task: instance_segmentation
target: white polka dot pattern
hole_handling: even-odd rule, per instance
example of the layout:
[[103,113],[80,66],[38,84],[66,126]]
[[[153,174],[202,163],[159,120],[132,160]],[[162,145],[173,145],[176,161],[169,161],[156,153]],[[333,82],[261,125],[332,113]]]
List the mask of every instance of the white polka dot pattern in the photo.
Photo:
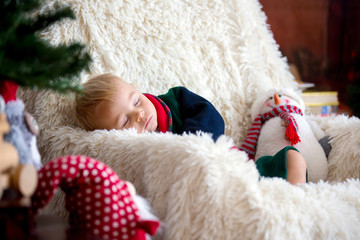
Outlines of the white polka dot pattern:
[[150,234],[154,234],[160,223],[154,222],[140,221],[138,210],[128,189],[124,181],[120,180],[116,174],[108,167],[102,163],[94,159],[83,156],[68,156],[53,160],[44,166],[39,172],[39,183],[35,193],[32,198],[33,212],[35,213],[49,202],[58,186],[65,192],[66,196],[65,208],[69,211],[69,221],[70,225],[91,230],[93,234],[98,235],[105,239],[145,239],[145,231],[152,229]]

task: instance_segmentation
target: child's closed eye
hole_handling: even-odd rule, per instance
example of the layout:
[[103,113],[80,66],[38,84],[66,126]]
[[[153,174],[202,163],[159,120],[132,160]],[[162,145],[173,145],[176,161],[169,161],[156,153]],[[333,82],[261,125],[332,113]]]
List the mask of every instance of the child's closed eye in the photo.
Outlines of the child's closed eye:
[[129,122],[129,118],[126,118],[124,123],[122,127],[122,128],[126,127],[126,126]]
[[134,104],[134,106],[138,106],[140,103],[140,99],[137,99]]

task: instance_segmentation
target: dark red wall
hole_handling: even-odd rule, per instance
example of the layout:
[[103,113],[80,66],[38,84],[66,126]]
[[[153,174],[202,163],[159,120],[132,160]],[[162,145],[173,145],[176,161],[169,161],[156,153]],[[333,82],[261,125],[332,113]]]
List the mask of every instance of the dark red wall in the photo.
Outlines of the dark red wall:
[[341,101],[346,93],[346,88],[349,83],[349,79],[347,79],[347,73],[352,63],[352,57],[360,48],[360,0],[260,0],[264,11],[268,18],[268,23],[282,52],[288,59],[289,63],[295,63],[299,70],[303,81],[308,82],[312,82],[316,84],[315,90],[330,90],[339,91],[339,96]]

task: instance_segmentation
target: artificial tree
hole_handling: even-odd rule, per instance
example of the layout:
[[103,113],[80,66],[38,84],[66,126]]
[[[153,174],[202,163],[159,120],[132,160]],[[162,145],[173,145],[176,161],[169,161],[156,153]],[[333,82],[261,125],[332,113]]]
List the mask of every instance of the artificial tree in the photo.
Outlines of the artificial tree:
[[[57,5],[48,11],[41,11],[42,0],[1,0],[0,5],[0,96],[4,97],[4,103],[8,102],[5,109],[0,109],[1,125],[10,123],[10,127],[6,131],[0,132],[0,139],[5,132],[4,140],[8,143],[0,141],[2,158],[1,157],[2,166],[0,170],[1,179],[16,179],[9,181],[9,185],[0,184],[0,190],[5,193],[0,199],[3,203],[7,201],[12,203],[11,211],[6,210],[6,214],[0,219],[4,226],[11,226],[12,230],[0,231],[0,239],[23,239],[28,238],[30,218],[27,212],[29,202],[17,201],[15,206],[12,200],[24,197],[29,197],[35,190],[37,183],[37,171],[33,166],[35,161],[28,161],[28,157],[38,154],[36,144],[32,139],[36,138],[30,134],[34,122],[28,118],[22,101],[16,101],[16,94],[17,86],[35,89],[48,89],[63,93],[70,92],[81,92],[78,76],[82,70],[87,70],[91,59],[86,50],[85,46],[76,42],[71,44],[54,46],[42,38],[41,34],[49,27],[57,22],[67,18],[74,19],[74,15],[70,7],[61,7]],[[29,151],[23,146],[32,146],[35,144],[36,151]],[[11,118],[9,112],[13,114],[21,113],[15,116],[15,121],[11,122]],[[12,158],[8,153],[10,148],[16,150]],[[9,172],[13,169],[20,169],[15,176]],[[18,191],[13,189],[25,189],[26,191]],[[23,185],[27,188],[16,188]],[[25,142],[26,141],[30,144],[19,144]],[[4,144],[8,149],[3,149]],[[32,171],[22,171],[28,169]],[[22,131],[14,131],[20,129]]]
[[76,79],[83,69],[87,70],[91,59],[86,50],[85,46],[79,43],[73,43],[69,45],[63,45],[53,46],[48,42],[42,39],[40,33],[53,24],[66,18],[74,19],[74,15],[70,7],[61,7],[57,5],[50,11],[43,13],[39,10],[42,4],[42,0],[6,0],[1,1],[0,14],[0,85],[5,81],[10,80],[21,86],[36,89],[49,89],[64,93],[68,91],[81,92],[81,87]]

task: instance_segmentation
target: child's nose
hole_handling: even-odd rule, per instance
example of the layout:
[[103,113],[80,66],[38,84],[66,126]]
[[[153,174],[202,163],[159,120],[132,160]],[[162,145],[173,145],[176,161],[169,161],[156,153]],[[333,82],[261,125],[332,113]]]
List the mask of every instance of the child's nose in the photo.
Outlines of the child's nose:
[[141,109],[137,111],[136,116],[136,121],[139,122],[141,121],[145,114],[143,110]]

